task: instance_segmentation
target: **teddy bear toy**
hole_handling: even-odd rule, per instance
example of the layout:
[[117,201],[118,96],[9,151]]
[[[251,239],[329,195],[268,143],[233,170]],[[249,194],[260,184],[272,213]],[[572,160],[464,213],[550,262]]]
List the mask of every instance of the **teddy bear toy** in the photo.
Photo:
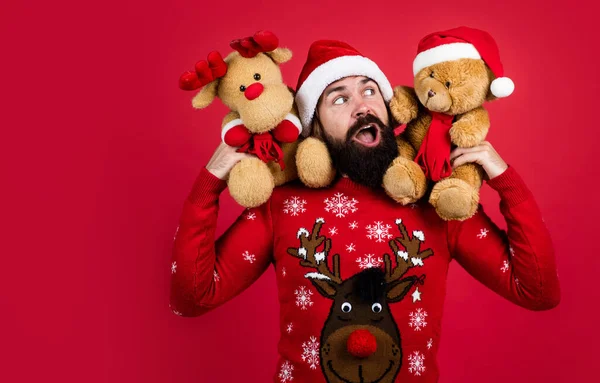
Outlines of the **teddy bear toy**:
[[[451,150],[456,147],[469,148],[479,145],[483,142],[490,126],[488,113],[482,106],[484,102],[511,95],[514,89],[513,81],[503,75],[503,69],[495,41],[487,32],[463,26],[449,30],[430,34],[422,39],[418,47],[418,53],[413,63],[414,89],[396,86],[390,105],[390,109],[395,118],[410,119],[416,112],[416,118],[409,122],[404,133],[407,139],[417,152],[414,161],[420,165],[427,179],[434,183],[428,200],[443,220],[464,220],[474,215],[479,204],[479,192],[484,174],[483,167],[474,163],[469,163],[453,168],[449,158]],[[388,194],[398,201],[403,201],[407,196],[407,191],[422,190],[423,180],[406,172],[394,176],[386,174],[384,185]],[[413,154],[407,150],[409,160]],[[418,109],[413,108],[418,99]],[[401,150],[400,155],[407,157]],[[407,109],[411,115],[407,116]]]
[[279,65],[290,60],[292,56],[290,49],[278,47],[279,43],[278,38],[270,31],[259,31],[252,36],[232,41],[230,45],[234,50],[225,59],[216,51],[211,52],[207,59],[196,63],[195,70],[186,72],[180,77],[179,85],[182,90],[191,90],[202,89],[193,97],[192,104],[195,109],[207,108],[217,96],[230,110],[222,122],[221,139],[229,146],[238,147],[237,151],[253,154],[250,158],[244,158],[232,168],[227,181],[230,194],[235,201],[246,208],[256,207],[266,202],[270,197],[275,186],[280,185],[297,177],[295,158],[298,137],[301,131],[301,125],[293,106],[295,96],[283,80]]

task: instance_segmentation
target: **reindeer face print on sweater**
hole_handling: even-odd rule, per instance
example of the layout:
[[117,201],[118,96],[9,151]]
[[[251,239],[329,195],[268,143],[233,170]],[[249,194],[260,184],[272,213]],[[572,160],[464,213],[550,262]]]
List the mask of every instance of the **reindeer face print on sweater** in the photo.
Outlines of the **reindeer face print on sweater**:
[[311,232],[303,228],[298,231],[299,247],[293,247],[286,250],[291,255],[300,259],[300,266],[314,270],[305,275],[322,296],[332,300],[330,312],[321,332],[319,356],[321,368],[328,383],[389,383],[393,382],[401,368],[403,357],[400,333],[390,310],[390,305],[402,301],[415,283],[422,280],[422,276],[405,276],[408,270],[415,266],[423,266],[423,260],[433,255],[432,249],[420,250],[422,240],[418,235],[410,237],[401,220],[396,220],[396,225],[402,236],[388,241],[393,254],[384,254],[384,268],[368,268],[346,279],[342,279],[339,254],[329,255],[333,245],[331,239],[319,234],[325,222],[323,218],[319,218],[315,222]]

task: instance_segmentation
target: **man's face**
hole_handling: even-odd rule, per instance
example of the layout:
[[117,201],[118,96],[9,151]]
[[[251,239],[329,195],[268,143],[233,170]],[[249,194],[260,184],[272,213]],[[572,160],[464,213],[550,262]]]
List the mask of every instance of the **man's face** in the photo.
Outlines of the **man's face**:
[[[377,84],[372,80],[363,76],[352,76],[337,81],[331,84],[325,89],[323,93],[317,109],[319,119],[325,132],[334,139],[339,140],[345,140],[349,129],[354,125],[359,118],[371,114],[380,119],[385,125],[389,124],[388,114],[383,97]],[[373,137],[376,141],[368,142],[369,137],[361,137],[366,134],[360,134],[359,138],[365,138],[361,143],[365,146],[373,146],[380,137]]]
[[398,156],[398,150],[393,130],[389,125],[390,121],[390,116],[382,95],[376,83],[371,79],[361,76],[354,76],[345,78],[331,84],[324,90],[317,108],[316,124],[320,123],[324,141],[327,145],[335,168],[341,173],[346,175],[355,182],[374,188],[381,186],[383,177],[393,159]]

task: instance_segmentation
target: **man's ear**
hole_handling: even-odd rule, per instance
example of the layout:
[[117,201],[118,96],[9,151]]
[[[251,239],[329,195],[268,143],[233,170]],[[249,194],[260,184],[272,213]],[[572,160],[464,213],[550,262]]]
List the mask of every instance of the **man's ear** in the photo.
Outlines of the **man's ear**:
[[292,58],[292,53],[289,49],[285,48],[276,48],[276,49],[270,52],[266,52],[266,53],[276,64],[280,64],[284,63],[288,61]]
[[193,107],[197,109],[201,109],[205,108],[211,104],[216,96],[218,90],[219,80],[217,79],[206,85],[200,90],[192,100]]

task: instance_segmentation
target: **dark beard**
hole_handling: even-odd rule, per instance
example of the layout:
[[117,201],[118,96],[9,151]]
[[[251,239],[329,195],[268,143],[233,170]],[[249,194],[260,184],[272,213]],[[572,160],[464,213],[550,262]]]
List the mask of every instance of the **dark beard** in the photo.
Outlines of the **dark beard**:
[[[383,124],[381,120],[375,116],[368,114],[364,117],[359,118],[353,126],[348,131],[344,143],[333,138],[324,132],[325,141],[332,159],[333,165],[339,174],[345,174],[354,182],[373,188],[381,188],[383,177],[392,162],[399,154],[394,132],[392,128]],[[377,124],[380,129],[381,139],[379,143],[376,147],[366,147],[354,141],[352,138],[363,126],[371,123]]]

